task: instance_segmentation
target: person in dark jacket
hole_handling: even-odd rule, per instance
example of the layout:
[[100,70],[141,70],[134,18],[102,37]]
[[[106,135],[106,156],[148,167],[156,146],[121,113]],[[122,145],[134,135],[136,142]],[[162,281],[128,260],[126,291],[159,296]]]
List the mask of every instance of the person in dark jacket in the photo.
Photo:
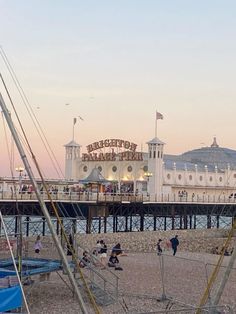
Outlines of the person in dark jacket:
[[177,234],[174,238],[170,239],[170,240],[172,247],[173,251],[173,255],[174,257],[177,251],[177,248],[179,244],[178,236]]
[[114,252],[112,252],[110,257],[109,259],[108,266],[111,267],[116,267],[119,263],[119,259],[118,261],[117,254]]
[[161,245],[162,239],[159,239],[157,243],[157,255],[161,255],[162,251]]
[[121,247],[120,243],[117,243],[112,249],[112,253],[116,253],[116,255],[121,255],[122,253]]
[[119,266],[119,261],[115,252],[112,252],[110,257],[109,259],[108,266],[111,267],[115,267],[115,270],[123,270],[123,268]]

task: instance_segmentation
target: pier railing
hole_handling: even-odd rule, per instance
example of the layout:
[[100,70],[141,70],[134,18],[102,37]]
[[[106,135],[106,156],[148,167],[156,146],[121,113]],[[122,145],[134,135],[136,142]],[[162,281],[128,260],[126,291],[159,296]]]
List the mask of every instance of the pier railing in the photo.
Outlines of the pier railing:
[[[173,203],[224,203],[228,204],[236,203],[236,196],[226,195],[225,194],[221,195],[204,195],[200,194],[181,196],[177,194],[166,194],[156,195],[144,193],[145,194],[117,193],[106,193],[84,192],[58,192],[51,192],[50,195],[53,200],[73,202],[139,202],[143,202],[141,203],[150,202]],[[28,201],[33,200],[31,201],[37,200],[36,196],[34,192],[17,192],[17,194],[7,191],[0,191],[0,200],[21,200]],[[49,199],[47,194],[42,192],[43,200],[47,200]]]

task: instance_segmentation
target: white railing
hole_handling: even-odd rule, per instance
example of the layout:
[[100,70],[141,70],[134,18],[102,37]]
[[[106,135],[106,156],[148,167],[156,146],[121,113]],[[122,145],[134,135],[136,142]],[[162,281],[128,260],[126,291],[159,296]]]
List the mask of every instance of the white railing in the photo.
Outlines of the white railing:
[[[193,196],[180,196],[177,194],[163,194],[159,196],[157,195],[140,194],[122,193],[118,194],[114,193],[107,193],[85,192],[59,192],[51,192],[50,195],[53,200],[81,202],[146,202],[150,202],[173,203],[222,203],[231,204],[236,203],[236,197],[232,197],[225,195],[207,195],[197,194]],[[34,192],[23,192],[21,193],[17,192],[17,194],[7,191],[0,191],[0,200],[33,200],[31,201],[37,200],[36,196]],[[47,193],[42,193],[43,198],[47,201],[49,199]]]

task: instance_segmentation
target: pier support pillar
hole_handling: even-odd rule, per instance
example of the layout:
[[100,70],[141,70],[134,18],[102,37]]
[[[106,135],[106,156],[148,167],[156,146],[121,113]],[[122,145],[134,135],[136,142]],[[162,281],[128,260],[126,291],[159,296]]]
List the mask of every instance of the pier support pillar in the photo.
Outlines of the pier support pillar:
[[125,216],[125,232],[128,232],[129,231],[128,226],[128,216]]
[[184,218],[184,229],[186,229],[187,231],[188,227],[188,217],[185,213]]
[[113,233],[117,232],[116,226],[117,228],[116,218],[118,217],[114,216],[113,217]]
[[153,217],[153,228],[155,232],[156,230],[156,226],[157,218],[155,214]]
[[107,233],[107,216],[104,216],[104,233]]
[[183,229],[183,216],[181,216],[183,215],[179,216],[179,228],[182,229]]
[[29,226],[30,218],[28,215],[26,218],[26,235],[28,238],[29,234]]
[[211,229],[211,215],[207,215],[207,229]]
[[46,218],[44,217],[42,217],[42,235],[45,236],[46,226]]
[[140,215],[140,231],[143,231],[144,229],[144,215],[142,215],[144,214]]
[[132,232],[132,221],[133,223],[132,218],[132,214],[130,217],[130,232]]
[[17,216],[15,216],[15,237],[17,237],[18,229],[18,221],[19,217]]
[[164,220],[164,231],[168,230],[167,229],[167,217],[165,215]]
[[98,232],[100,235],[101,231],[101,217],[99,217],[98,220]]
[[175,228],[175,208],[173,204],[171,207],[171,214],[172,218],[170,219],[172,219],[172,223],[170,224],[172,224],[171,229],[174,230]]
[[189,228],[192,229],[192,215],[190,215],[189,218]]
[[194,229],[196,229],[197,223],[196,219],[196,215],[195,214],[193,218],[194,222],[193,221],[194,225]]

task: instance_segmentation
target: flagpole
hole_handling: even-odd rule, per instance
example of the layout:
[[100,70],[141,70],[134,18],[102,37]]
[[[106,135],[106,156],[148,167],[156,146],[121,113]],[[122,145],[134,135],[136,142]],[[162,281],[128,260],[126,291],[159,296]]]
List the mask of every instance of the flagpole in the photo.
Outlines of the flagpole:
[[72,138],[73,142],[74,140],[74,128],[75,124],[73,119],[73,125]]
[[155,121],[155,137],[157,137],[157,112],[156,110]]
[[73,118],[73,129],[72,138],[74,142],[74,128],[77,121],[77,118]]

